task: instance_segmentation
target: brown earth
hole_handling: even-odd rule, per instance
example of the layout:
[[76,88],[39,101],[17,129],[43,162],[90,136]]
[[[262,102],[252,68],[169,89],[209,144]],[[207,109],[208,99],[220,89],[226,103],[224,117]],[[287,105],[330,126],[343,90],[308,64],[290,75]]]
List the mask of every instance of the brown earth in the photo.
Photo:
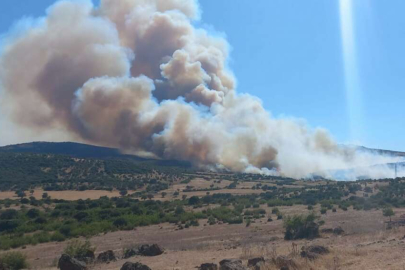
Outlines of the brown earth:
[[[241,258],[246,265],[247,259],[260,255],[269,258],[279,255],[289,255],[293,250],[292,242],[283,240],[283,229],[281,220],[267,222],[267,218],[263,218],[247,227],[243,224],[239,225],[230,225],[226,224],[206,225],[206,222],[200,222],[201,226],[177,231],[177,226],[166,224],[139,228],[133,231],[115,232],[97,236],[91,239],[92,244],[97,247],[97,253],[112,249],[120,258],[124,248],[132,247],[144,244],[156,243],[164,247],[166,251],[163,255],[156,257],[134,257],[127,260],[122,259],[108,264],[95,265],[92,269],[119,269],[126,261],[141,262],[156,270],[190,270],[203,263],[212,262],[216,263],[225,258]],[[404,228],[398,228],[386,231],[384,220],[380,210],[366,211],[356,211],[350,208],[347,212],[339,210],[335,213],[329,212],[321,218],[326,222],[323,228],[334,228],[340,225],[345,231],[345,235],[337,236],[330,234],[325,234],[321,237],[312,241],[305,240],[293,241],[298,245],[298,249],[305,245],[314,244],[328,246],[332,252],[313,262],[296,257],[296,262],[300,269],[404,269],[405,261],[403,254],[405,250]],[[30,246],[19,250],[26,254],[33,269],[57,269],[53,266],[62,252],[66,243],[48,243],[35,246]],[[278,207],[285,216],[309,211],[303,206],[294,206],[292,207]],[[396,217],[405,213],[405,209],[396,209]],[[267,269],[277,269],[274,265],[270,264]],[[269,214],[271,208],[264,207]]]

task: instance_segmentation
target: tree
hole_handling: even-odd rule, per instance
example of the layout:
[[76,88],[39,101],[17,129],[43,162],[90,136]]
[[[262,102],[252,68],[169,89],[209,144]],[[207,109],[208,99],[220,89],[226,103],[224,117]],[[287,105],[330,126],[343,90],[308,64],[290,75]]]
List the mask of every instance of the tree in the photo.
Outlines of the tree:
[[161,194],[162,198],[166,198],[164,197],[168,194],[166,192],[162,192]]
[[383,211],[383,216],[388,217],[390,218],[390,222],[391,222],[391,217],[395,215],[395,214],[392,208],[390,207],[386,207],[388,208],[384,208]]
[[296,215],[291,217],[287,217],[284,221],[285,235],[284,239],[286,240],[307,239],[311,239],[315,238],[319,236],[319,224],[316,223],[316,220],[319,218],[312,213],[308,215]]
[[48,192],[47,194],[46,192],[42,194],[42,198],[45,199],[47,199],[49,197]]
[[24,191],[22,190],[17,191],[15,192],[17,196],[21,198],[21,199],[25,197],[26,197],[26,195]]
[[119,192],[121,196],[123,196],[127,195],[128,191],[126,190],[122,190]]
[[147,197],[150,201],[151,200],[154,198],[154,195],[152,194],[148,194]]
[[188,201],[189,204],[191,205],[195,205],[199,204],[200,200],[199,197],[195,196],[192,196]]

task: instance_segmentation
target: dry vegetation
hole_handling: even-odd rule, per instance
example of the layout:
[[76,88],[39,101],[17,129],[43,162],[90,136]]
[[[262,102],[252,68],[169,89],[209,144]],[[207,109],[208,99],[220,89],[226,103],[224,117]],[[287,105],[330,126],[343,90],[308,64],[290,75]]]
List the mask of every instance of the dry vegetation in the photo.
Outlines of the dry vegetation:
[[[90,269],[120,269],[125,261],[140,262],[155,270],[191,270],[204,263],[217,263],[227,258],[242,259],[245,266],[250,258],[264,256],[266,263],[261,269],[281,269],[276,260],[280,256],[287,256],[293,263],[289,269],[405,269],[405,260],[403,256],[405,248],[405,179],[389,179],[378,181],[336,182],[327,180],[307,181],[259,175],[203,172],[176,167],[166,167],[162,170],[130,161],[124,162],[125,167],[121,168],[119,160],[115,160],[83,162],[82,166],[63,169],[64,177],[53,179],[51,175],[74,161],[64,157],[57,159],[60,164],[29,153],[30,164],[26,165],[28,171],[35,172],[35,177],[31,179],[24,169],[16,172],[19,163],[15,159],[7,169],[8,175],[16,175],[19,180],[3,183],[0,197],[0,254],[7,254],[12,250],[26,255],[31,269],[56,269],[56,263],[70,240],[88,237],[96,250],[96,255],[111,249],[119,259],[108,264],[90,264]],[[290,217],[312,213],[320,217],[320,237],[314,239],[284,240],[286,230],[283,223]],[[123,259],[124,250],[142,245],[155,243],[165,248],[165,253],[156,257],[135,256],[128,259]],[[313,245],[329,247],[330,253],[312,260],[300,256],[301,249]],[[396,216],[384,215],[382,210],[392,207]],[[107,170],[94,172],[87,163],[93,168],[98,164]],[[345,233],[338,235],[330,232],[335,228],[341,228]],[[38,162],[44,169],[34,171]],[[48,177],[45,182],[40,181],[44,175]]]

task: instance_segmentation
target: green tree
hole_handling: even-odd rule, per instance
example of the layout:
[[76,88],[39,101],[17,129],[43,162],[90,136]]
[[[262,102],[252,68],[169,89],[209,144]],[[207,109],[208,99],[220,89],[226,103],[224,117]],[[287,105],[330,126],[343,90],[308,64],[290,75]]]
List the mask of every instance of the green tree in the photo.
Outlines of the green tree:
[[383,211],[383,216],[388,217],[390,218],[390,222],[391,222],[391,217],[395,215],[395,214],[392,208],[390,207],[386,207],[388,208],[384,208]]

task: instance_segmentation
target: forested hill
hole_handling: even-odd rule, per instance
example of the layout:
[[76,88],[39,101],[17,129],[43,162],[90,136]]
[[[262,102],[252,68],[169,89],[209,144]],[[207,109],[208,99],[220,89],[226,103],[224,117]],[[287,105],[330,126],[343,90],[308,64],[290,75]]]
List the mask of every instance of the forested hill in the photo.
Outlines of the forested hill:
[[[186,162],[167,160],[146,159],[135,156],[122,154],[116,149],[95,146],[68,142],[64,143],[35,142],[24,144],[0,147],[0,190],[23,189],[41,186],[47,190],[64,189],[109,189],[113,188],[130,189],[147,185],[156,185],[179,175],[185,171],[191,169],[191,165]],[[161,187],[152,187],[159,189]]]
[[99,159],[112,158],[126,158],[131,157],[132,159],[145,160],[145,159],[136,156],[130,155],[124,155],[117,149],[97,146],[78,143],[70,142],[63,142],[59,143],[49,142],[33,142],[31,143],[27,143],[0,147],[0,152],[19,153],[27,153],[48,154],[52,154],[67,155],[75,157],[86,158],[95,158]]
[[46,154],[63,155],[80,158],[105,159],[109,159],[130,160],[139,162],[144,165],[147,164],[153,166],[160,166],[190,168],[191,164],[188,162],[173,160],[164,160],[143,158],[135,155],[131,155],[123,154],[117,149],[72,142],[62,142],[58,143],[52,142],[34,142],[28,143],[0,147],[0,153],[17,153]]

